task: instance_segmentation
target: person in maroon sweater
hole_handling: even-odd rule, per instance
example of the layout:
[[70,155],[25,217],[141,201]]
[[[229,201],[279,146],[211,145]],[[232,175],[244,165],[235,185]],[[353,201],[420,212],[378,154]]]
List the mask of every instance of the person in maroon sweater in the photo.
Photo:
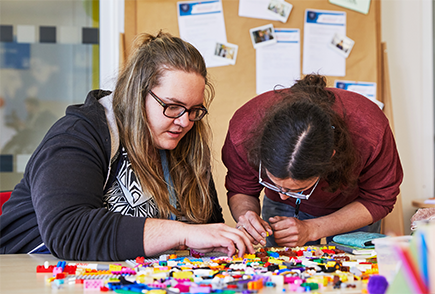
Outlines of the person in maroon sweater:
[[[403,173],[393,134],[386,117],[376,104],[365,97],[353,92],[327,87],[325,77],[317,75],[308,75],[290,88],[268,92],[255,97],[240,108],[231,119],[227,136],[222,151],[222,159],[228,170],[225,183],[229,206],[238,228],[249,233],[253,243],[271,246],[300,246],[319,242],[321,238],[327,237],[328,241],[335,235],[357,230],[379,232],[381,219],[393,210],[403,177]],[[259,199],[261,192],[266,187],[262,210]]]

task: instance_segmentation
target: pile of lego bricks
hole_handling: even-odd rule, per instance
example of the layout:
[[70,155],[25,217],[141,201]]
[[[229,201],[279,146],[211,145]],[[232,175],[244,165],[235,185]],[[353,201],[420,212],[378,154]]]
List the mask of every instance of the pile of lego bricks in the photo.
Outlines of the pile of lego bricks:
[[246,254],[242,257],[213,256],[212,254],[201,254],[192,250],[168,252],[155,258],[138,257],[134,260],[126,260],[127,267],[118,264],[102,265],[93,265],[82,263],[68,264],[60,262],[57,266],[38,266],[37,272],[48,272],[53,271],[53,276],[49,280],[53,287],[67,287],[67,284],[83,284],[84,290],[95,290],[119,293],[177,294],[182,293],[218,293],[229,294],[240,293],[247,294],[256,293],[260,291],[265,293],[294,292],[328,293],[339,290],[347,292],[358,293],[367,292],[367,283],[371,277],[378,274],[376,256],[363,258],[348,254],[331,246],[307,246],[295,248],[258,248],[256,254]]

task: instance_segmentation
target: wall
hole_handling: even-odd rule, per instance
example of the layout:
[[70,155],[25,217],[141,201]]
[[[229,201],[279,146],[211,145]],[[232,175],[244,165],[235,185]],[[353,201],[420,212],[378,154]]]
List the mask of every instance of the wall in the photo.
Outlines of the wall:
[[[433,48],[432,44],[433,40],[432,30],[433,26],[432,9],[432,0],[381,0],[382,40],[387,43],[391,89],[392,93],[394,119],[397,144],[405,174],[404,181],[402,185],[402,199],[405,229],[405,233],[410,233],[410,219],[416,209],[412,205],[412,200],[434,197],[434,151],[433,102],[434,98],[433,91]],[[232,219],[226,210],[226,219],[233,223]],[[215,178],[220,178],[224,176],[216,173]],[[227,203],[221,203],[225,208]]]
[[[276,27],[300,28],[303,37],[304,8],[311,8],[327,10],[345,10],[345,9],[330,3],[326,0],[292,0],[294,8],[288,21],[284,24],[267,20],[238,17],[239,1],[223,0],[223,6],[228,42],[232,43],[236,42],[240,46],[236,64],[232,66],[210,68],[209,73],[216,90],[216,97],[210,108],[209,120],[213,131],[213,173],[219,197],[227,224],[234,225],[234,221],[228,209],[224,181],[226,170],[221,161],[221,149],[227,132],[228,122],[235,111],[248,100],[255,96],[255,52],[248,33],[250,28],[271,23]],[[377,51],[380,40],[379,35],[379,12],[380,0],[373,0],[369,14],[365,15],[351,10],[346,10],[347,20],[346,29],[347,35],[358,44],[352,51],[352,55],[346,60],[346,76],[339,79],[349,80],[378,82],[378,89],[381,89],[379,76],[380,68],[380,47]],[[147,32],[154,33],[161,29],[177,35],[178,31],[176,13],[176,0],[167,1],[145,0],[130,0],[125,2],[125,49],[128,53],[134,36],[140,32]],[[329,86],[333,83],[335,77],[328,76]],[[103,17],[100,18],[103,24]]]
[[434,197],[434,162],[433,81],[433,34],[432,0],[381,0],[382,40],[387,43],[388,56],[396,139],[405,174],[403,183],[401,187],[404,219],[405,233],[410,233],[410,219],[416,208],[412,207],[412,200],[429,198]]

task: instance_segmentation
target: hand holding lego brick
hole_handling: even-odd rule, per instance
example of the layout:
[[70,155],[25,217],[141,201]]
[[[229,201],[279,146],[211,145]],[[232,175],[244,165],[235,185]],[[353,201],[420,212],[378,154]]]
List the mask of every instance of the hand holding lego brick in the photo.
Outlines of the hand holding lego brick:
[[311,241],[310,235],[310,228],[306,222],[293,217],[288,217],[276,216],[269,219],[271,226],[274,231],[274,236],[276,243],[280,246],[289,246],[287,247],[303,246],[306,242]]
[[261,219],[259,215],[252,211],[247,211],[246,213],[240,216],[236,228],[243,230],[248,233],[250,239],[252,243],[256,245],[260,244],[265,247],[266,243],[266,237],[273,234],[272,229],[267,222]]

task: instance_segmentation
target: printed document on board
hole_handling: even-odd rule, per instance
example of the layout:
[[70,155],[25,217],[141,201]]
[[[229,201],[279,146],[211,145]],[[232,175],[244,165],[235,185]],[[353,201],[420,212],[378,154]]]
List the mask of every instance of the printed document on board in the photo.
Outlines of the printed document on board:
[[344,7],[350,9],[360,12],[364,14],[368,14],[370,6],[370,0],[350,0],[352,1],[346,0],[329,0],[330,3]]
[[267,8],[270,2],[270,0],[240,0],[239,3],[239,16],[244,17],[264,19],[279,21],[278,17],[269,13],[268,12]]
[[220,0],[213,1],[189,1],[177,2],[178,18],[180,37],[184,40],[190,43],[196,47],[204,57],[207,67],[211,67],[228,65],[231,64],[227,61],[214,58],[214,50],[217,42],[223,43],[227,42],[222,3]]
[[335,89],[336,88],[342,89],[358,93],[366,97],[375,103],[382,109],[383,109],[384,105],[383,103],[376,99],[376,83],[372,82],[361,82],[353,81],[339,80],[335,80],[334,85]]
[[332,11],[307,9],[305,12],[304,33],[303,60],[303,74],[307,74],[318,73],[322,75],[333,76],[345,76],[346,58],[336,52],[330,48],[329,44],[333,39],[335,34],[346,36],[346,13],[339,11]]
[[300,79],[300,29],[281,29],[275,28],[275,33],[277,41],[275,44],[260,47],[256,49],[256,92],[259,94],[272,90],[277,86],[277,89],[285,87],[286,88],[292,86],[296,80]]

